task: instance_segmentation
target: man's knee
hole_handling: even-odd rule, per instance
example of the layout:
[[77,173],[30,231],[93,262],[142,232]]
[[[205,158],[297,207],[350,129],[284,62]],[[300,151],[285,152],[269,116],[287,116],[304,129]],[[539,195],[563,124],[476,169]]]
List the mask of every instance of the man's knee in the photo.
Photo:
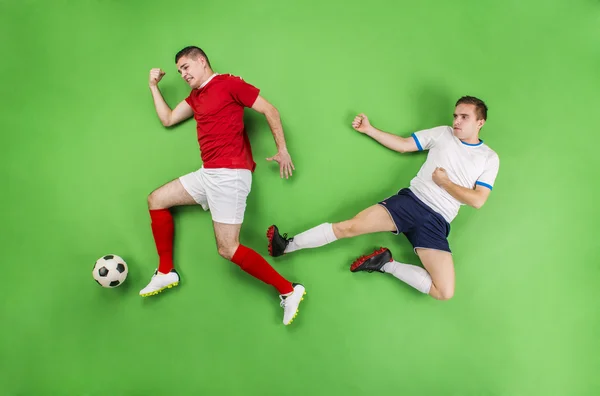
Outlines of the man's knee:
[[358,235],[359,223],[354,219],[343,221],[343,222],[333,224],[334,233],[338,239],[343,238],[349,238]]
[[439,295],[438,299],[444,301],[450,300],[454,295],[454,286],[453,284],[449,284],[445,285],[442,284],[441,286],[437,288]]
[[240,244],[224,244],[218,246],[218,252],[220,256],[229,261],[231,261],[236,252],[239,245]]
[[159,188],[148,195],[148,205],[149,209],[166,209],[161,206],[161,193]]

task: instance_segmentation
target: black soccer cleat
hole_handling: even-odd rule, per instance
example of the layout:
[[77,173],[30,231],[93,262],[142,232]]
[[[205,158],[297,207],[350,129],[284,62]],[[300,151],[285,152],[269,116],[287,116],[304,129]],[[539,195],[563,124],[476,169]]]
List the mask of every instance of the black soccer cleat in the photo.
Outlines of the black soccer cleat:
[[289,243],[294,238],[287,238],[287,232],[281,236],[278,229],[276,225],[271,225],[267,231],[267,236],[269,243],[268,247],[269,255],[273,257],[277,257],[283,255],[285,250]]
[[366,256],[362,256],[353,262],[350,268],[351,273],[352,272],[366,271],[370,273],[374,271],[385,272],[380,269],[387,263],[393,261],[392,254],[389,249],[385,248],[381,248]]

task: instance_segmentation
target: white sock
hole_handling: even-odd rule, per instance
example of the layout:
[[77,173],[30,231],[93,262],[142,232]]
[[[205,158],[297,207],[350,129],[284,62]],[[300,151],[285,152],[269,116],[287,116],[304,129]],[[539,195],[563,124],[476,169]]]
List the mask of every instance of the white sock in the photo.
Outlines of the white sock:
[[316,248],[328,244],[337,240],[333,230],[333,225],[330,223],[324,223],[320,225],[294,236],[286,248],[284,252],[289,253],[300,249],[309,248]]
[[389,273],[404,282],[423,293],[428,294],[432,284],[432,280],[428,272],[424,268],[413,265],[400,263],[396,261],[386,263],[382,268],[383,272]]

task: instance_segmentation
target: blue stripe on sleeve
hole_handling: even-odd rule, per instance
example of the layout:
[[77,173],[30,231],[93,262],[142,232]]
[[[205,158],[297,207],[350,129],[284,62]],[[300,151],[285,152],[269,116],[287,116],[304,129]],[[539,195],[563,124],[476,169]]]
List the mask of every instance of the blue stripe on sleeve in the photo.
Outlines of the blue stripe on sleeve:
[[474,184],[479,185],[489,188],[491,190],[494,188],[489,184],[482,182],[478,181]]
[[416,133],[412,133],[411,135],[415,141],[416,144],[419,151],[423,151],[423,149],[416,135],[414,134]]

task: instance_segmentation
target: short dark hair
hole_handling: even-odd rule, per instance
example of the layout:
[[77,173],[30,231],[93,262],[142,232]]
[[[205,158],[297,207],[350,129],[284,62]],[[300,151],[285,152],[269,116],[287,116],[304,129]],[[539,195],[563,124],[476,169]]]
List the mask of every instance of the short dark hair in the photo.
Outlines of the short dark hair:
[[487,120],[487,114],[488,108],[486,104],[482,100],[472,96],[463,96],[457,101],[456,106],[460,104],[468,104],[475,105],[477,111],[475,111],[477,119]]
[[205,58],[207,63],[209,67],[211,67],[210,62],[205,52],[200,48],[196,46],[187,46],[179,51],[176,55],[175,58],[175,63],[177,63],[181,57],[187,56],[195,59],[201,56]]

